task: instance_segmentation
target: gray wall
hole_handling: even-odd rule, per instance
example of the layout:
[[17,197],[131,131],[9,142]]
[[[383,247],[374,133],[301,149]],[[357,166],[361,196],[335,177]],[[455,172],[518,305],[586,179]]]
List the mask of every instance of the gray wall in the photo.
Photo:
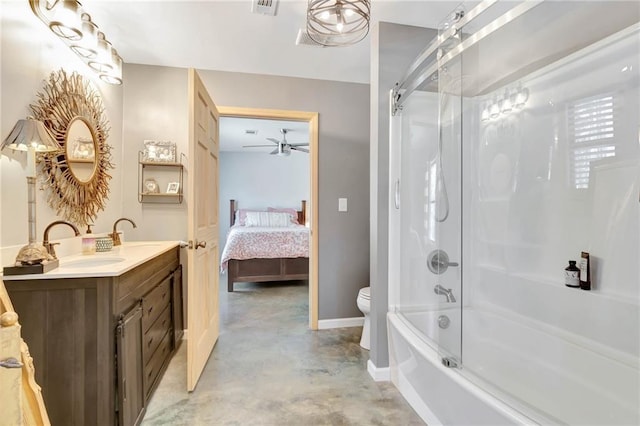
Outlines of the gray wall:
[[[307,111],[319,113],[319,230],[319,320],[362,316],[356,304],[358,290],[369,283],[369,237],[368,233],[369,199],[368,193],[369,101],[369,86],[360,84],[227,72],[198,70],[213,99],[218,105],[241,107]],[[336,211],[339,197],[348,197],[349,211],[344,214]]]
[[437,34],[437,30],[380,22],[371,30],[371,101],[370,105],[371,121],[370,174],[370,265],[371,287],[371,342],[370,359],[377,368],[384,368],[389,365],[386,320],[388,305],[388,268],[389,174],[389,92],[404,75],[409,65]]
[[[123,190],[124,214],[139,224],[135,230],[126,223],[121,224],[129,240],[187,240],[187,212],[188,198],[181,204],[155,204],[138,202],[138,152],[144,150],[143,140],[168,140],[176,143],[178,156],[188,152],[188,77],[186,69],[125,64],[123,73],[124,101],[123,135],[124,145],[123,170],[124,168]],[[165,170],[154,168],[145,173],[145,177],[154,177],[160,182],[168,181],[171,176],[175,177],[174,170]],[[186,185],[186,174],[182,184]]]
[[[205,70],[198,70],[216,105],[242,107],[319,112],[319,256],[319,319],[349,318],[362,315],[355,304],[358,290],[369,283],[369,195],[368,191],[369,105],[369,85]],[[188,116],[187,95],[187,71],[182,69],[126,64],[125,69],[125,118],[124,135],[128,177],[126,185],[133,185],[136,170],[135,159],[144,139],[167,139],[176,141],[179,151],[186,152],[188,133],[186,122]],[[133,213],[160,226],[173,226],[172,234],[179,234],[186,239],[186,201],[182,205],[161,207],[132,203]],[[337,212],[338,198],[348,197],[349,212],[344,213]]]

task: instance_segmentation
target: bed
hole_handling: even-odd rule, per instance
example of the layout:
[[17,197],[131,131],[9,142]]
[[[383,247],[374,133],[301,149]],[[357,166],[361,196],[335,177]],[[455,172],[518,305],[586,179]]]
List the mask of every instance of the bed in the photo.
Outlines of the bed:
[[[234,292],[234,282],[263,282],[274,281],[307,280],[309,276],[309,228],[305,227],[306,211],[306,201],[302,200],[301,209],[284,209],[270,208],[265,211],[251,210],[247,211],[238,209],[238,204],[236,200],[230,200],[230,222],[231,226],[221,258],[221,272],[228,272],[228,292]],[[267,216],[273,220],[283,218],[285,212],[289,218],[296,217],[298,224],[284,224],[277,223],[273,226],[262,226],[257,217],[264,220]],[[264,214],[265,212],[282,213],[283,215],[273,214]]]

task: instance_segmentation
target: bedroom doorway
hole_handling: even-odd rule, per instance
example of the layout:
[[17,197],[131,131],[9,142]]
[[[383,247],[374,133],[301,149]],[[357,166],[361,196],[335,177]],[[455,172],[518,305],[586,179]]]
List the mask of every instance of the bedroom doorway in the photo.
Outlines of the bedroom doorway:
[[220,117],[226,117],[303,122],[308,124],[308,146],[302,149],[308,149],[309,173],[309,199],[306,206],[306,218],[310,231],[309,264],[309,329],[318,330],[318,263],[317,259],[318,253],[318,164],[318,113],[312,112],[231,107],[218,107]]

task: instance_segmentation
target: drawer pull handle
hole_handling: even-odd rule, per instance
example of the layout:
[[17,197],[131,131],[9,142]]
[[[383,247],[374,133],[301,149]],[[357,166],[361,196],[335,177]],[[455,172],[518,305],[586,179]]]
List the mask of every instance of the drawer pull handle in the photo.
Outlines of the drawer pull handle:
[[12,369],[17,368],[22,368],[23,364],[15,358],[14,357],[10,357],[0,361],[0,367],[8,368]]

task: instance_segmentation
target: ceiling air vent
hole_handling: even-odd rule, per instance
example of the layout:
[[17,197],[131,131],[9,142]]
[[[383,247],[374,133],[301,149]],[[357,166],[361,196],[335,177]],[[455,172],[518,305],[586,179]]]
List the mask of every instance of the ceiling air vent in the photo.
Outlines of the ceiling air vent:
[[310,38],[305,29],[299,29],[296,40],[296,45],[303,45],[319,47],[326,47]]
[[252,0],[252,13],[262,14],[266,15],[275,16],[278,2],[278,0]]

